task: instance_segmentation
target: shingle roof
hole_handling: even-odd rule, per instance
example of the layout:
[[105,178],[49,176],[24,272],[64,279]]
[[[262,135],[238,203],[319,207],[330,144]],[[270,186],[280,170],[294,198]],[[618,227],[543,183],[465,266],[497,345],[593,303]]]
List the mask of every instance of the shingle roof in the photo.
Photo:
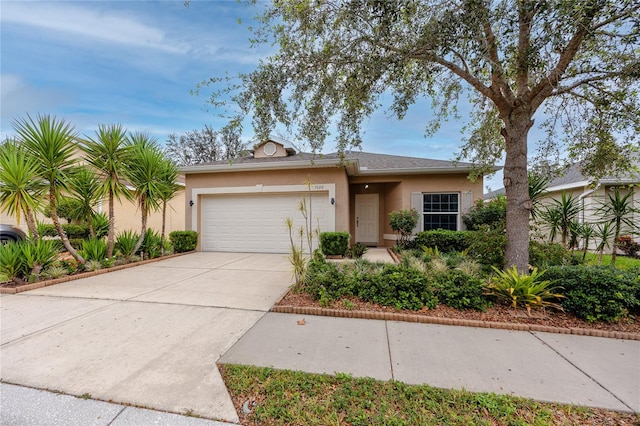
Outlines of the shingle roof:
[[[578,163],[574,163],[567,168],[562,175],[550,181],[547,187],[551,189],[555,187],[570,187],[573,183],[577,186],[582,186],[586,183],[593,183],[593,178],[583,175],[581,165]],[[631,172],[629,172],[616,176],[611,175],[602,177],[599,181],[603,183],[613,183],[617,182],[624,183],[640,182],[640,174]],[[640,169],[640,160],[633,162]]]
[[[205,172],[223,168],[228,169],[233,168],[233,165],[243,165],[242,169],[247,170],[252,164],[258,168],[262,165],[268,165],[277,168],[280,163],[284,169],[295,164],[305,167],[320,163],[338,165],[342,162],[347,166],[354,164],[358,165],[356,174],[411,173],[463,172],[470,171],[473,167],[473,163],[447,161],[423,158],[370,153],[358,151],[347,151],[342,156],[338,153],[318,154],[300,152],[286,157],[272,157],[256,158],[249,156],[228,160],[224,160],[193,166],[182,167],[182,172]],[[350,173],[356,169],[352,168],[347,168]]]

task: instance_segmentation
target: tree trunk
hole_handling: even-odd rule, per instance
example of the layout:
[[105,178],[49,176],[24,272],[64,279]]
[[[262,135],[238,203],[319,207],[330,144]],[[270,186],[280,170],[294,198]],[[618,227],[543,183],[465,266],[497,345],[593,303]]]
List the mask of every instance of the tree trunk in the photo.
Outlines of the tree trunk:
[[61,227],[57,213],[55,201],[56,197],[54,192],[52,189],[49,194],[50,200],[51,219],[52,219],[55,228],[62,241],[63,245],[68,252],[81,264],[85,264],[85,260],[71,245],[63,228]]
[[135,248],[134,253],[138,252],[143,244],[146,232],[147,220],[147,211],[146,202],[144,196],[140,201],[140,208],[142,217],[141,218],[141,232],[137,243]]
[[165,248],[164,250],[165,244],[165,231],[166,217],[166,213],[167,201],[163,199],[162,216],[161,239],[161,255],[164,256],[165,254]]
[[532,204],[529,195],[529,190],[527,156],[527,138],[528,132],[533,123],[528,113],[524,112],[517,113],[513,110],[502,119],[505,125],[502,131],[506,145],[506,156],[504,170],[504,184],[507,202],[506,225],[506,231],[507,243],[505,257],[505,267],[515,266],[522,273],[528,273],[529,255],[529,220]]
[[114,209],[114,196],[113,192],[109,191],[108,197],[109,211],[109,218],[107,250],[107,258],[111,258],[113,254],[114,246],[114,237],[115,219],[114,214],[115,216]]
[[24,213],[26,223],[32,238],[36,243],[40,239],[39,232],[38,234],[37,226],[33,212],[33,210],[27,206],[23,211]]

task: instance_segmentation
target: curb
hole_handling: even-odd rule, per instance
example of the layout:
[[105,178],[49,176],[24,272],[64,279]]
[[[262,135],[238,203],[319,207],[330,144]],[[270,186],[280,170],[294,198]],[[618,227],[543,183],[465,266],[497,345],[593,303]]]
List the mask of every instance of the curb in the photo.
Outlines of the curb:
[[373,311],[331,309],[319,307],[297,306],[273,306],[269,312],[347,318],[412,322],[419,323],[499,329],[517,331],[541,332],[611,338],[640,341],[640,333],[621,332],[579,328],[567,328],[528,324],[522,324],[460,319],[435,317],[402,313]]
[[0,294],[15,294],[67,282],[95,276],[111,272],[113,272],[129,268],[148,264],[177,257],[194,252],[195,251],[189,251],[160,257],[112,267],[108,268],[71,275],[55,279],[43,281],[16,287],[0,287]]

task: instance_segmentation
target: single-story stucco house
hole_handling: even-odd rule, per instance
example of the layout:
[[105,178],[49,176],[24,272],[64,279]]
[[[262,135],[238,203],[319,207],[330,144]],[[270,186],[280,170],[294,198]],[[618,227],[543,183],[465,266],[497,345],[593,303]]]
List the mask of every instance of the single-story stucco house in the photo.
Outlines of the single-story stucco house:
[[468,177],[473,165],[466,163],[360,152],[345,152],[343,158],[338,154],[315,155],[299,152],[271,138],[256,146],[248,156],[232,160],[182,167],[181,171],[185,176],[186,228],[200,233],[199,249],[203,251],[236,251],[285,253],[290,251],[289,233],[285,225],[285,218],[292,218],[296,230],[306,222],[298,207],[303,198],[307,200],[308,213],[314,228],[322,231],[345,231],[351,234],[353,243],[358,242],[371,246],[392,246],[397,239],[389,224],[389,212],[416,207],[420,213],[420,222],[416,231],[440,228],[458,230],[463,228],[461,217],[483,194],[483,178],[471,182]]

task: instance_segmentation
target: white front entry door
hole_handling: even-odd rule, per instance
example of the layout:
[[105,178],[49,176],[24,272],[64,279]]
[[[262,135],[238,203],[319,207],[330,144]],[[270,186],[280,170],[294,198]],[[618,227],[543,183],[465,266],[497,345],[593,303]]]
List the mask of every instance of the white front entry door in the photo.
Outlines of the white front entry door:
[[355,211],[356,221],[355,225],[356,233],[356,242],[367,244],[377,244],[379,236],[379,198],[378,194],[355,194]]

